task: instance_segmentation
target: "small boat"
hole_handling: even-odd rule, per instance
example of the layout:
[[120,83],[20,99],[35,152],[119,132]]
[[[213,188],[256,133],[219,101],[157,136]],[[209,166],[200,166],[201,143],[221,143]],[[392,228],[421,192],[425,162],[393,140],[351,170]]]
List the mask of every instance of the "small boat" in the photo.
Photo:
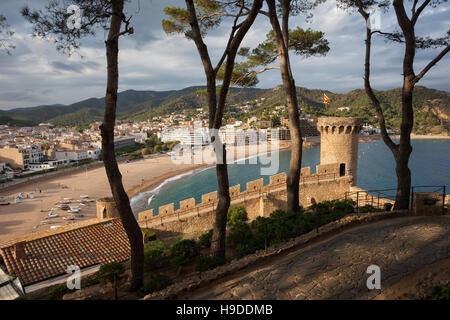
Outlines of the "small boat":
[[67,216],[62,218],[65,220],[73,220],[76,218],[72,216]]
[[85,216],[83,214],[77,213],[72,213],[72,216],[76,218],[79,218]]
[[41,224],[51,224],[52,222],[47,220],[43,220],[42,219]]
[[50,229],[56,229],[62,227],[61,225],[53,225],[55,226],[51,226]]
[[60,216],[58,214],[54,214],[50,213],[46,216],[49,218],[55,218]]
[[89,196],[87,195],[80,195],[80,198],[85,199],[89,198]]

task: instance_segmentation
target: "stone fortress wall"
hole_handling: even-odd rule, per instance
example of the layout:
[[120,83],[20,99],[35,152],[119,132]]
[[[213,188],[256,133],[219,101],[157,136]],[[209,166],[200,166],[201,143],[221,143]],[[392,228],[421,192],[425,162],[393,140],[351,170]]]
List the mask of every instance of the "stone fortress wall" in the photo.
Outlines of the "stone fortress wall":
[[[344,198],[346,193],[352,191],[356,184],[358,145],[358,138],[362,124],[362,120],[358,118],[319,118],[318,127],[321,137],[321,153],[320,164],[316,168],[316,173],[312,174],[310,167],[301,168],[300,191],[300,204],[305,207],[317,202]],[[189,233],[208,230],[212,228],[215,220],[215,211],[218,201],[216,192],[202,195],[202,199],[199,204],[192,198],[180,201],[179,209],[175,210],[174,202],[158,208],[158,214],[154,215],[154,209],[139,213],[138,218],[139,225],[144,228],[149,228],[161,233]],[[270,177],[270,184],[264,185],[262,179],[247,182],[245,190],[241,190],[240,185],[230,187],[231,205],[237,205],[245,207],[251,221],[259,216],[265,217],[277,209],[286,210],[287,206],[286,183],[286,174],[285,172]]]

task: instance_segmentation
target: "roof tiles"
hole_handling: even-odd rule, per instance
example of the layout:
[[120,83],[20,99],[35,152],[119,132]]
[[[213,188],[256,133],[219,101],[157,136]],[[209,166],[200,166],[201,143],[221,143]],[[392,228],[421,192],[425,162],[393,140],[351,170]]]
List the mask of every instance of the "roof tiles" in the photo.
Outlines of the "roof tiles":
[[[88,223],[82,223],[77,226],[64,227],[51,232],[46,231],[26,237],[20,238],[0,246],[0,253],[10,274],[14,273],[21,281],[24,286],[39,282],[66,273],[68,266],[73,265],[83,268],[97,264],[104,264],[112,262],[121,262],[130,259],[130,247],[127,235],[119,218],[101,220],[93,219]],[[22,253],[17,249],[22,243],[24,248]]]

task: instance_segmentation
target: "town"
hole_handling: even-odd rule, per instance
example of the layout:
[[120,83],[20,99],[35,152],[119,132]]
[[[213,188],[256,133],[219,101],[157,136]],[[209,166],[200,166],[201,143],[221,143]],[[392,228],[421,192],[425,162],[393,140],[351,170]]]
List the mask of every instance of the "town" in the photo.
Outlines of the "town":
[[[101,160],[101,145],[100,122],[94,122],[89,125],[81,127],[72,127],[56,126],[49,123],[44,123],[31,127],[20,127],[4,125],[0,125],[0,184],[4,184],[16,179],[20,179],[39,174],[44,174],[50,171],[89,163],[95,161]],[[164,143],[176,141],[183,145],[194,145],[196,137],[201,137],[201,144],[208,144],[210,140],[207,124],[207,113],[204,108],[198,108],[193,111],[186,111],[163,116],[154,117],[146,121],[134,121],[118,120],[115,127],[115,148],[117,155],[135,158],[141,155],[168,151]],[[284,141],[290,141],[289,124],[286,105],[279,105],[265,108],[261,108],[262,102],[255,100],[239,105],[229,105],[230,109],[239,110],[241,115],[256,109],[261,110],[261,117],[253,116],[247,118],[243,121],[232,117],[233,112],[220,130],[222,141],[227,144],[232,144],[236,142],[240,131],[250,130],[269,141],[273,139]],[[318,136],[314,118],[311,114],[303,113],[300,118],[305,137]],[[366,123],[360,135],[367,136],[380,134],[380,129]]]

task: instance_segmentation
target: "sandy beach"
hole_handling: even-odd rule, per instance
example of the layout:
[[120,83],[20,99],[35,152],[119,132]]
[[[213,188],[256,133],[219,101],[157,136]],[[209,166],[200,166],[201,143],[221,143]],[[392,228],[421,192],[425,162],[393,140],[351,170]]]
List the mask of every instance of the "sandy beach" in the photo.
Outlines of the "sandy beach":
[[[6,206],[0,206],[0,242],[6,241],[35,232],[50,229],[50,226],[64,225],[96,217],[96,202],[90,202],[84,207],[75,202],[83,195],[88,195],[90,200],[111,196],[111,192],[104,167],[100,167],[72,174],[64,174],[60,176],[54,176],[35,182],[31,180],[29,184],[10,188],[6,191],[0,191],[0,197],[12,203]],[[147,190],[151,190],[169,178],[203,167],[211,166],[211,164],[192,164],[174,163],[170,155],[154,155],[141,160],[119,164],[123,179],[124,186],[130,197]],[[48,224],[42,224],[51,208],[56,208],[57,203],[65,198],[71,198],[73,205],[80,205],[83,217],[72,221],[64,220],[63,218],[71,215],[60,209],[54,211],[59,217],[47,219]],[[34,191],[34,199],[26,199],[16,203],[12,200],[21,192],[27,194]],[[246,149],[245,156],[251,156],[261,152],[254,148]],[[279,149],[289,148],[289,143],[280,144]],[[241,146],[234,154],[243,154],[241,148],[246,148]]]
[[[412,140],[417,139],[450,139],[450,136],[448,135],[417,135],[411,134],[411,138]],[[398,139],[401,137],[398,135],[396,135],[391,137],[394,139]]]

